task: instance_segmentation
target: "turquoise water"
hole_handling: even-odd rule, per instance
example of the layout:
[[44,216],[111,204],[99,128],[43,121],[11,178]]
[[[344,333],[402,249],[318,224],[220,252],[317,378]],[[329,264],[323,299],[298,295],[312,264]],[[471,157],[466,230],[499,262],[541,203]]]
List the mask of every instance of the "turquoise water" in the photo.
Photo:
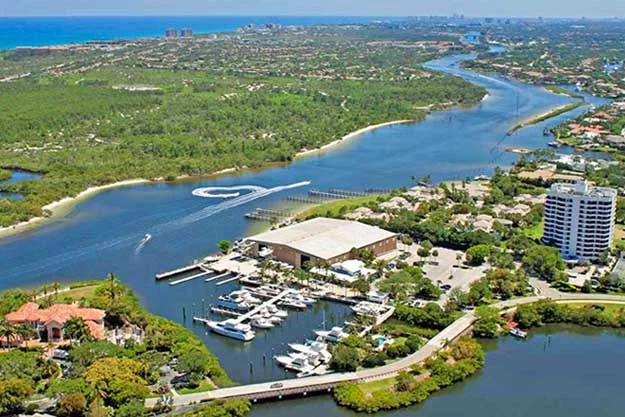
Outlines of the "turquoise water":
[[[590,416],[613,417],[622,416],[625,405],[625,398],[622,394],[622,376],[625,371],[623,352],[625,348],[624,333],[610,332],[579,328],[554,326],[532,332],[529,339],[523,341],[509,337],[484,343],[487,350],[485,366],[479,374],[462,383],[437,393],[422,404],[390,412],[375,414],[386,417],[460,417],[586,417]],[[325,416],[342,417],[361,415],[337,406],[330,395],[255,405],[249,417]]]
[[375,17],[308,16],[304,17],[290,16],[192,16],[150,17],[22,17],[0,18],[0,49],[7,49],[19,46],[42,46],[84,42],[94,40],[131,39],[145,37],[162,36],[167,28],[190,28],[196,33],[203,33],[231,31],[249,24],[261,25],[271,23],[283,25],[303,25],[365,23],[380,19]]
[[[200,279],[173,287],[154,280],[154,274],[175,268],[216,251],[216,243],[222,239],[233,240],[247,235],[254,224],[243,217],[246,212],[280,203],[289,195],[304,194],[309,188],[326,189],[333,187],[356,190],[371,188],[393,188],[410,185],[412,176],[421,177],[430,173],[435,181],[457,179],[492,173],[494,166],[511,164],[518,156],[505,152],[507,146],[542,148],[553,138],[543,137],[543,129],[557,124],[584,110],[580,109],[506,136],[506,132],[519,121],[572,101],[569,97],[551,94],[540,88],[460,70],[457,63],[471,56],[445,58],[429,63],[429,67],[461,76],[488,89],[491,97],[471,109],[455,108],[430,115],[425,122],[379,129],[335,148],[286,166],[198,181],[150,184],[109,190],[78,204],[69,215],[50,222],[35,230],[0,240],[0,289],[22,286],[31,286],[50,281],[73,281],[104,276],[112,271],[135,290],[144,305],[154,313],[182,322],[182,309],[191,312],[205,308],[217,296],[235,288],[235,284],[217,287]],[[242,382],[268,380],[283,375],[282,371],[267,363],[274,352],[283,352],[286,343],[311,337],[311,330],[322,323],[323,308],[340,323],[347,311],[343,306],[328,304],[319,306],[314,314],[304,313],[293,314],[289,326],[267,332],[247,345],[205,332],[201,326],[192,327],[219,358],[233,378]],[[198,187],[252,185],[269,188],[302,182],[309,181],[310,185],[271,193],[254,200],[219,200],[194,197],[191,192]],[[141,242],[148,232],[153,238],[142,247]],[[253,362],[254,374],[249,373],[249,362]]]

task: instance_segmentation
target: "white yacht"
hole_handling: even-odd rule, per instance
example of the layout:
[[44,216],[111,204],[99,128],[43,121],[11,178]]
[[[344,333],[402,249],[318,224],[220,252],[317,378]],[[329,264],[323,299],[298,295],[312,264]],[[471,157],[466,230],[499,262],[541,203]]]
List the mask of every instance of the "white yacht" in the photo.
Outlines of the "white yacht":
[[230,295],[226,295],[222,296],[219,296],[216,304],[217,306],[233,310],[244,311],[249,310],[252,306],[250,303],[246,302],[243,298],[239,297],[234,297]]
[[266,306],[266,311],[273,316],[280,318],[285,318],[289,315],[287,311],[278,309],[274,304],[270,304]]
[[318,357],[320,361],[324,363],[328,363],[331,359],[331,355],[327,348],[327,344],[322,342],[314,341],[308,341],[304,344],[293,343],[288,345],[292,350],[296,352]]
[[242,323],[238,323],[234,320],[225,320],[227,321],[220,322],[208,321],[207,324],[215,333],[236,339],[244,341],[251,341],[255,337],[255,333],[251,330],[251,326]]
[[283,300],[293,301],[297,302],[302,303],[309,306],[313,304],[317,301],[312,298],[308,297],[307,297],[299,293],[292,293],[285,296]]
[[350,335],[346,332],[345,332],[342,327],[333,327],[330,331],[322,330],[317,330],[313,332],[324,341],[333,342],[338,342],[343,339]]
[[261,317],[257,317],[257,318],[252,319],[250,323],[254,327],[261,329],[267,329],[272,328],[274,327],[274,323],[273,323],[269,320]]
[[245,290],[236,290],[238,291],[233,291],[230,295],[231,297],[236,298],[240,298],[242,299],[249,304],[253,304],[255,305],[263,303],[261,302],[263,301],[258,298],[253,296],[249,291]]
[[299,309],[306,309],[307,305],[302,302],[295,300],[289,299],[285,299],[281,301],[280,300],[279,305],[281,305],[287,307]]
[[294,354],[292,355],[279,355],[274,357],[278,364],[285,367],[286,369],[291,370],[297,372],[304,372],[309,373],[313,371],[315,367],[310,363],[306,355],[300,354]]
[[273,324],[280,324],[282,323],[282,319],[280,317],[274,316],[267,312],[268,311],[261,310],[255,315],[250,318],[255,319],[262,319],[268,321]]

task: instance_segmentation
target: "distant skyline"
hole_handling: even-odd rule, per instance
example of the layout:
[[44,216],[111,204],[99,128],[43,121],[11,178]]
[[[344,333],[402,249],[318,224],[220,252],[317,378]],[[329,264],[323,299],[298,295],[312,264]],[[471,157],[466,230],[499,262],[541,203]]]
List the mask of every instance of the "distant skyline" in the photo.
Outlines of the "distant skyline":
[[207,15],[273,15],[322,16],[326,15],[341,16],[410,16],[463,14],[467,16],[518,17],[583,17],[594,18],[625,17],[622,0],[529,0],[519,1],[501,0],[497,2],[487,0],[315,0],[140,0],[0,0],[0,16],[6,17],[17,16],[140,16]]

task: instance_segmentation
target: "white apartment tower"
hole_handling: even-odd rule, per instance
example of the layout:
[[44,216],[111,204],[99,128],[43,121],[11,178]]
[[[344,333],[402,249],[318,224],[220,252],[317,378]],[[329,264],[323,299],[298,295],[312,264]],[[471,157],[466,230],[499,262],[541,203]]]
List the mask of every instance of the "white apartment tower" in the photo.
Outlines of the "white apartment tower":
[[565,259],[595,260],[607,249],[611,247],[613,234],[617,194],[616,190],[608,188],[590,187],[585,180],[579,180],[572,183],[560,183],[552,185],[549,190],[545,205],[545,223],[543,237],[543,243],[557,247]]

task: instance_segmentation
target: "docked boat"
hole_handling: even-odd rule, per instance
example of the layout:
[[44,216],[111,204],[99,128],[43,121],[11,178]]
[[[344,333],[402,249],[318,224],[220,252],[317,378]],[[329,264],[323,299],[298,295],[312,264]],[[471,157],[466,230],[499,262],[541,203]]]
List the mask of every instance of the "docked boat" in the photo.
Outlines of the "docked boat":
[[345,338],[349,336],[349,333],[345,332],[342,327],[333,327],[330,331],[322,330],[317,330],[313,332],[323,340],[323,341],[332,342],[336,343]]
[[297,302],[302,303],[308,306],[313,304],[317,301],[315,299],[308,297],[305,296],[299,293],[292,293],[287,295],[284,299],[284,300],[293,301]]
[[519,338],[523,338],[523,339],[527,337],[527,332],[523,331],[516,327],[509,329],[509,333],[514,336]]
[[262,300],[253,296],[249,291],[243,289],[241,290],[233,291],[230,295],[231,297],[236,298],[240,298],[242,299],[249,304],[255,304],[253,305],[261,304]]
[[273,324],[273,325],[277,325],[281,324],[282,320],[280,317],[272,316],[271,314],[262,311],[257,314],[251,317],[251,319],[261,319]]
[[255,337],[255,333],[251,330],[251,326],[245,324],[239,323],[234,320],[225,320],[227,321],[220,322],[208,321],[207,326],[214,332],[221,335],[244,341],[251,341]]
[[561,144],[559,142],[555,141],[551,141],[546,144],[550,147],[552,147],[557,148],[561,146]]
[[232,310],[239,311],[246,311],[250,309],[252,305],[240,297],[234,297],[230,295],[225,295],[223,296],[219,296],[217,302],[216,301],[217,306]]
[[316,341],[308,341],[304,344],[293,343],[288,345],[292,350],[298,353],[304,354],[317,357],[321,361],[319,362],[328,363],[331,359],[331,355],[327,348],[327,344],[322,342]]
[[278,309],[275,305],[271,304],[267,305],[265,310],[271,315],[282,319],[287,317],[288,316],[288,312],[287,311]]
[[289,299],[285,299],[281,301],[280,300],[279,305],[281,305],[287,307],[298,309],[306,309],[307,305],[302,302],[295,300]]
[[274,327],[275,325],[270,320],[260,317],[251,320],[251,326],[261,329],[269,329]]

